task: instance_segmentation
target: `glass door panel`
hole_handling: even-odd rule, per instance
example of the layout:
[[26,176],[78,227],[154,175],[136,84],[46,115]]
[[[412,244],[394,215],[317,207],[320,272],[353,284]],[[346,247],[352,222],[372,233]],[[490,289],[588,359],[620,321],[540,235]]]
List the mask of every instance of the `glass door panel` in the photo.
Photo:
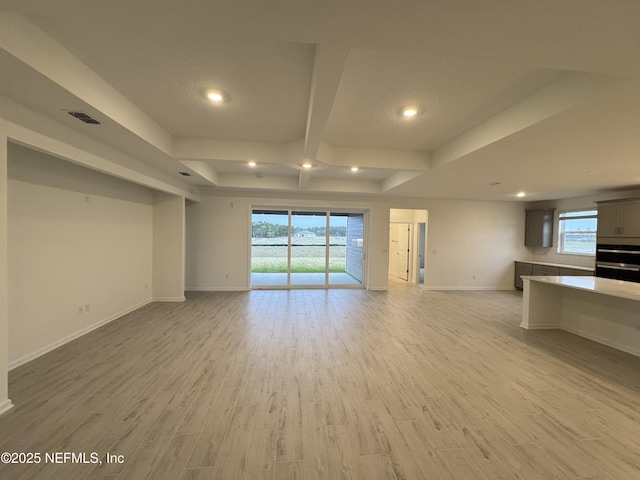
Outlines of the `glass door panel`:
[[251,288],[280,288],[344,286],[363,286],[364,255],[364,213],[350,213],[255,209],[252,211],[251,250]]
[[361,285],[363,277],[364,228],[364,213],[331,213],[329,219],[329,285]]
[[287,211],[253,210],[252,216],[251,261],[251,285],[255,287],[268,286],[288,286],[289,244],[289,216]]
[[327,256],[326,252],[327,216],[326,212],[306,212],[294,211],[291,215],[291,236],[290,281],[291,286],[326,286],[326,270]]

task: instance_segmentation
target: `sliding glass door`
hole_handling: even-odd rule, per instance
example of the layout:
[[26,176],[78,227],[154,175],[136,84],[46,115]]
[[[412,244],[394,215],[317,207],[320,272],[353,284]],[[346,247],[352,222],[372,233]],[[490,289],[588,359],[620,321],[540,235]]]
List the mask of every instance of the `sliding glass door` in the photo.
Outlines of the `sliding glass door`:
[[254,209],[252,213],[251,266],[251,288],[325,288],[339,286],[362,286],[364,265],[364,213],[358,212],[307,211],[303,210],[276,210]]
[[364,213],[331,213],[329,217],[329,265],[328,284],[333,285],[362,285],[363,279]]
[[310,212],[294,211],[291,215],[291,239],[290,284],[298,286],[324,286],[326,282],[327,246],[326,238],[327,212]]
[[251,278],[252,286],[286,287],[288,283],[289,255],[289,212],[272,210],[254,210],[252,214],[251,263]]

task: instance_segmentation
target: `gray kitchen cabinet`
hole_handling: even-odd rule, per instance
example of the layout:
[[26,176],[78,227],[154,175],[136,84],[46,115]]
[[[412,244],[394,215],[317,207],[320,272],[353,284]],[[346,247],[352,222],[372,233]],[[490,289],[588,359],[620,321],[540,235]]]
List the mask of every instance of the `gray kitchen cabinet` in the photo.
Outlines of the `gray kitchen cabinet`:
[[594,272],[591,270],[571,269],[573,268],[560,267],[560,271],[559,275],[564,276],[593,276]]
[[560,274],[560,268],[555,266],[541,265],[533,264],[532,271],[532,275],[549,276],[549,275],[556,276]]
[[553,237],[554,209],[540,209],[538,210],[526,210],[525,231],[525,246],[532,247],[551,247],[553,244]]
[[521,276],[526,275],[532,275],[532,264],[528,263],[520,262],[515,262],[515,271],[514,286],[518,289],[523,290],[523,282]]
[[522,291],[523,285],[522,276],[534,276],[538,275],[543,276],[556,276],[560,275],[565,276],[594,276],[594,270],[590,269],[571,268],[570,266],[554,265],[541,265],[543,264],[515,261],[514,287]]

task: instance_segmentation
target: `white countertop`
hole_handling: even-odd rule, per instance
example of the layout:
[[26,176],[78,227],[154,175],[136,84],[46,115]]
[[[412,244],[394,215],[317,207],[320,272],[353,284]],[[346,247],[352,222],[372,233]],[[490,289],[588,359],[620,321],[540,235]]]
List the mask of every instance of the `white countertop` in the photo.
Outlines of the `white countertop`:
[[630,282],[591,276],[522,276],[522,279],[582,290],[610,296],[628,299],[636,301],[640,301],[640,283]]
[[579,270],[589,271],[593,272],[595,269],[595,267],[590,267],[562,264],[546,262],[535,261],[525,260],[516,260],[517,262],[522,263],[534,264],[539,265],[550,266],[554,267],[567,268]]

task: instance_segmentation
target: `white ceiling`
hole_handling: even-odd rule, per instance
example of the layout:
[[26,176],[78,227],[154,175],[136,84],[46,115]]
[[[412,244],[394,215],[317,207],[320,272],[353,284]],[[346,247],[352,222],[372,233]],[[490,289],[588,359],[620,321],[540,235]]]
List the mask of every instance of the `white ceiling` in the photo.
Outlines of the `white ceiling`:
[[[179,179],[179,171],[192,173],[186,182],[203,187],[322,193],[362,193],[398,196],[514,200],[516,192],[527,191],[526,201],[559,198],[640,185],[640,2],[633,0],[509,0],[307,1],[207,0],[154,2],[150,0],[97,2],[1,0],[0,21],[0,94]],[[104,123],[89,127],[66,114],[67,110],[82,110]],[[226,92],[229,102],[214,107],[203,95],[209,87]],[[397,113],[406,105],[416,105],[421,113],[411,120]],[[305,159],[314,163],[309,171],[300,167]],[[246,165],[250,159],[259,163],[253,170]],[[361,168],[356,174],[348,170],[354,164]]]

